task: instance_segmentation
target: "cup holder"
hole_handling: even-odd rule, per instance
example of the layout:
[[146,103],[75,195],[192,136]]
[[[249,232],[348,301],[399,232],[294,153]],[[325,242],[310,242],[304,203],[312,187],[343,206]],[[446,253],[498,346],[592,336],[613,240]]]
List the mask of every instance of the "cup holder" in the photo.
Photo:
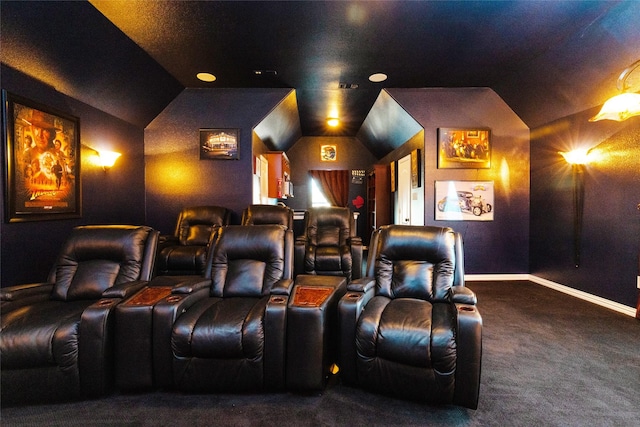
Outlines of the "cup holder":
[[466,311],[471,312],[475,311],[475,308],[473,307],[466,306],[462,306],[458,308],[460,309],[458,310],[462,311]]
[[105,306],[113,304],[112,303],[112,301],[107,299],[104,299],[97,302],[97,305],[101,307]]
[[360,294],[356,293],[350,293],[346,295],[347,298],[354,299],[358,299],[360,296]]
[[270,300],[273,303],[282,303],[286,302],[286,298],[285,298],[281,296],[272,296]]
[[170,296],[166,298],[166,301],[170,303],[174,303],[180,301],[181,299],[181,297],[176,295],[172,296]]

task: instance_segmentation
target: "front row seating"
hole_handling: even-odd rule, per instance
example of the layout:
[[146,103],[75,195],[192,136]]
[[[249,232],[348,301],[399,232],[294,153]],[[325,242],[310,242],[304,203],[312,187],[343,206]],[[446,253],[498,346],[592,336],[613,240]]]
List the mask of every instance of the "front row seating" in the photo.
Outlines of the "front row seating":
[[480,379],[482,320],[476,306],[476,295],[463,285],[463,275],[459,273],[463,268],[461,253],[462,240],[450,228],[389,225],[376,230],[372,236],[366,277],[348,285],[346,294],[339,305],[341,350],[339,363],[343,382],[372,390],[405,398],[443,404],[452,404],[477,409]]
[[[159,387],[194,392],[322,389],[331,364],[338,362],[343,383],[410,399],[476,408],[479,392],[482,322],[473,292],[464,287],[462,239],[449,228],[388,225],[373,232],[365,277],[349,282],[344,276],[300,275],[293,280],[294,244],[292,230],[280,225],[234,226],[220,227],[213,237],[204,276],[159,276],[148,282],[150,267],[147,260],[155,234],[148,228],[110,227],[75,231],[58,262],[51,299],[26,288],[23,300],[15,290],[2,290],[2,328],[1,335],[3,395],[6,384],[34,390],[21,374],[31,368],[48,370],[53,377],[65,378],[77,394],[100,395],[114,375],[109,368],[110,338],[115,339],[117,385],[127,388]],[[110,317],[112,307],[126,297]],[[130,289],[143,289],[131,296]],[[109,335],[114,322],[115,335]]]
[[0,290],[2,316],[0,335],[2,401],[45,400],[100,396],[109,391],[113,382],[112,342],[114,333],[112,312],[118,303],[141,288],[151,277],[159,233],[148,227],[126,226],[85,226],[75,228],[62,249],[46,283],[7,287]]
[[200,292],[186,296],[197,300],[174,324],[171,337],[174,359],[174,382],[178,389],[188,391],[239,391],[282,390],[285,384],[285,345],[287,304],[293,288],[293,231],[278,225],[264,225],[259,227],[247,226],[226,226],[219,231],[211,252],[211,284],[205,295]]

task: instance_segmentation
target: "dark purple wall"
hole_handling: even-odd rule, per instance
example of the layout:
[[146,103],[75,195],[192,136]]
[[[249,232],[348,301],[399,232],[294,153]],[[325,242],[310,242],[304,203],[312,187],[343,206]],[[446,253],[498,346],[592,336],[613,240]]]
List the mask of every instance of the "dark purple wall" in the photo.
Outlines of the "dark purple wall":
[[[239,223],[242,210],[252,202],[252,129],[289,93],[291,89],[186,89],[151,122],[145,130],[146,196],[146,211],[148,224],[164,233],[173,233],[178,215],[181,209],[188,206],[209,205],[223,206],[233,211],[233,223]],[[240,147],[238,160],[199,160],[199,132],[200,128],[240,128]]]
[[[1,69],[2,75],[2,88],[10,92],[77,117],[80,121],[80,137],[83,148],[81,154],[82,219],[12,223],[6,223],[4,199],[2,197],[1,250],[1,284],[5,286],[45,280],[59,250],[72,227],[85,224],[105,224],[121,223],[144,224],[144,139],[143,129],[123,121],[58,92],[53,88],[3,65]],[[108,148],[123,154],[111,171],[106,172],[87,161],[92,152],[91,148]],[[4,172],[1,179],[4,191]],[[3,149],[3,171],[5,169]]]
[[[468,274],[529,273],[529,129],[499,96],[489,88],[426,88],[422,89],[389,89],[385,90],[424,128],[424,205],[425,225],[449,226],[463,234],[465,246],[465,267]],[[494,221],[435,221],[435,181],[494,181]],[[490,169],[437,169],[437,130],[444,127],[458,127],[463,128],[490,127],[492,148]],[[385,162],[398,159],[407,154],[409,149],[401,147],[384,158]]]
[[[635,308],[637,296],[636,279],[638,272],[638,255],[640,247],[640,212],[637,207],[640,200],[640,118],[636,117],[621,123],[609,121],[587,122],[598,110],[589,110],[531,130],[531,274]],[[573,180],[571,168],[559,154],[577,147],[592,148],[598,157],[584,169],[585,198],[581,246],[581,260],[577,268],[574,264],[574,229]]]

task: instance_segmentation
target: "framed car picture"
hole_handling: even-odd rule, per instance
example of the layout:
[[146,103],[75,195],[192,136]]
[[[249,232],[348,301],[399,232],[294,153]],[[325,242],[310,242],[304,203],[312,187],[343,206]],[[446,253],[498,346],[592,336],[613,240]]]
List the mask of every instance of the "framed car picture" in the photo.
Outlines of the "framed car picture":
[[79,118],[7,92],[3,90],[3,138],[5,153],[5,170],[6,184],[5,193],[6,221],[13,222],[76,218],[81,217],[80,153]]
[[464,221],[492,221],[494,218],[494,181],[435,181],[435,220]]
[[491,164],[491,149],[490,130],[485,128],[473,129],[438,128],[438,168],[467,168],[471,169],[482,168],[490,168]]

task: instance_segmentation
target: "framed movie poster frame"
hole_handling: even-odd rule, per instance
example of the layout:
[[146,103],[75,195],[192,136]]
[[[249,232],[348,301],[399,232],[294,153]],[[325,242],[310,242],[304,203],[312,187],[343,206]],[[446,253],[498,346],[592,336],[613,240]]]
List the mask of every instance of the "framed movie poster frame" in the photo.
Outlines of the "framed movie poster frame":
[[199,142],[200,160],[238,160],[240,149],[240,129],[234,128],[203,128],[199,130],[200,137]]
[[494,181],[435,181],[435,220],[462,221],[494,221]]
[[81,169],[80,125],[79,118],[47,106],[35,102],[3,90],[2,99],[5,186],[5,222],[37,221],[76,218],[81,217]]
[[486,169],[491,167],[491,151],[492,147],[491,138],[491,130],[488,128],[439,128],[437,137],[438,153],[438,168],[451,168],[474,169],[482,168]]

